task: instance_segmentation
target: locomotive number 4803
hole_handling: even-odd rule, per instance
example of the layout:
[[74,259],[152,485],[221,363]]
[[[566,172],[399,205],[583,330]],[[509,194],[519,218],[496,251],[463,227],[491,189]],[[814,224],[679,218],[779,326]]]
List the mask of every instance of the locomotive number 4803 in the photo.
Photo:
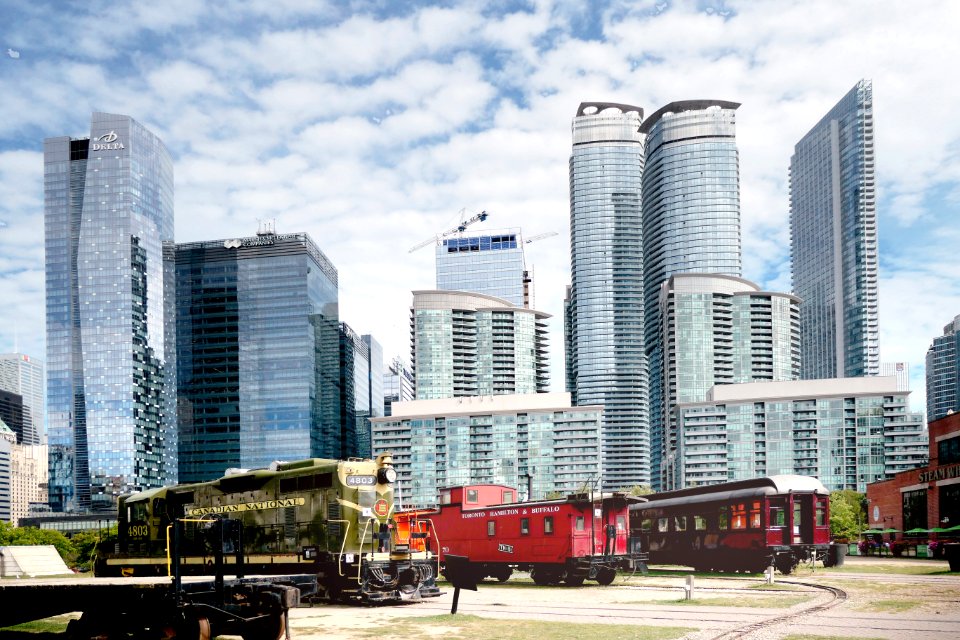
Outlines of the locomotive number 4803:
[[377,483],[377,478],[373,475],[352,475],[346,477],[346,484],[349,486],[375,486]]
[[138,525],[130,525],[128,528],[128,535],[132,538],[146,538],[149,534],[148,525],[144,524],[140,524]]

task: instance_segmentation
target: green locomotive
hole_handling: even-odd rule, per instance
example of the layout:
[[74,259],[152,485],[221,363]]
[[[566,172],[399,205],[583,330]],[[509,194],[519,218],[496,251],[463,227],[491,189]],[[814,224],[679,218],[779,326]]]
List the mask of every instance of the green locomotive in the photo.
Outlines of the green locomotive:
[[[394,523],[394,483],[397,477],[389,453],[371,460],[352,459],[344,461],[320,459],[273,463],[270,468],[232,473],[213,481],[153,489],[122,497],[119,504],[117,539],[101,544],[94,568],[97,576],[191,575],[213,575],[217,547],[229,574],[233,562],[238,573],[270,575],[316,573],[320,592],[333,601],[388,602],[437,596],[437,560],[430,552],[412,551],[406,541],[397,539]],[[238,534],[225,539],[211,540],[211,523],[217,519],[239,520]],[[170,551],[175,534],[178,538],[180,563],[173,568]]]

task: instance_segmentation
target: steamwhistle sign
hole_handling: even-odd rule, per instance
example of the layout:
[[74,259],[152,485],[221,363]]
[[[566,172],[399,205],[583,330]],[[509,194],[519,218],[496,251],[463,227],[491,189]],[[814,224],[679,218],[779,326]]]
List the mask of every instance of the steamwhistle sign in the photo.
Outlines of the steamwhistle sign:
[[498,546],[498,552],[510,553],[510,554],[514,553],[514,547],[515,546],[501,543]]

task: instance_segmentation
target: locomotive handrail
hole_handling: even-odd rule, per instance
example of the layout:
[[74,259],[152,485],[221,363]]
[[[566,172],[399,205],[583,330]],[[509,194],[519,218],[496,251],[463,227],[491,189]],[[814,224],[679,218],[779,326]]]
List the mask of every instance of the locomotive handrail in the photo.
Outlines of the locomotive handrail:
[[212,519],[208,520],[203,518],[197,519],[190,519],[183,518],[179,519],[175,519],[172,523],[168,524],[165,531],[166,543],[167,577],[172,577],[172,560],[170,550],[171,549],[170,538],[171,529],[175,526],[176,522],[192,522],[196,523],[211,522]]
[[346,523],[346,529],[344,532],[341,545],[341,551],[338,557],[338,572],[341,577],[345,575],[342,570],[342,563],[346,542],[348,538],[350,526],[350,520],[333,519],[329,519],[328,522]]

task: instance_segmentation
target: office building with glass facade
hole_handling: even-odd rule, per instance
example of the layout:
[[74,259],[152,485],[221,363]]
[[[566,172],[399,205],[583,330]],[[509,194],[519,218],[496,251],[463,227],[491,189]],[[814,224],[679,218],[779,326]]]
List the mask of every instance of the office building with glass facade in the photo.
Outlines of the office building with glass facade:
[[878,278],[878,246],[876,206],[872,83],[862,79],[796,145],[790,164],[790,219],[793,292],[801,298],[802,356],[802,378],[809,379],[877,375],[879,371]]
[[518,228],[497,233],[488,233],[443,239],[436,247],[436,289],[441,290],[473,292],[501,298],[518,307],[528,307],[528,284],[526,275],[522,240]]
[[648,371],[644,348],[643,267],[641,217],[641,180],[644,164],[643,136],[640,131],[643,110],[639,107],[615,103],[581,102],[572,123],[572,149],[569,165],[570,203],[571,281],[564,304],[566,386],[575,405],[603,406],[602,440],[603,488],[609,490],[650,483],[650,447],[648,413]]
[[49,497],[53,511],[113,510],[118,495],[177,482],[177,443],[173,344],[167,335],[173,310],[172,284],[165,281],[163,245],[173,241],[173,171],[170,156],[160,139],[129,116],[93,113],[89,138],[54,137],[44,141],[48,444],[50,448]]
[[667,422],[663,380],[664,354],[659,303],[661,285],[673,274],[692,272],[737,276],[741,275],[740,201],[739,194],[739,157],[736,141],[735,113],[740,103],[719,100],[698,99],[670,103],[650,115],[640,127],[645,136],[646,158],[642,182],[643,196],[642,219],[643,229],[645,353],[650,369],[650,417],[652,485],[658,490],[663,451],[667,449]]
[[227,468],[262,468],[277,460],[295,460],[307,457],[344,458],[357,454],[355,438],[345,438],[341,407],[341,324],[338,316],[338,271],[306,233],[277,234],[269,232],[250,237],[180,244],[175,248],[177,378],[179,395],[180,477],[183,482],[205,481],[221,476]]
[[401,357],[395,357],[387,366],[383,376],[384,411],[383,416],[392,416],[391,409],[393,403],[409,401],[415,399],[413,374]]
[[925,362],[927,418],[931,422],[947,415],[951,412],[960,412],[960,314],[944,327],[943,335],[934,338],[926,354]]
[[343,451],[353,452],[350,456],[371,457],[371,417],[383,417],[383,375],[382,348],[372,335],[358,335],[345,323],[340,324],[340,410],[343,429],[341,436]]
[[895,377],[870,377],[715,385],[704,402],[678,404],[676,408],[679,476],[683,487],[710,484],[777,474],[795,474],[815,476],[830,490],[848,489],[863,492],[868,483],[891,478],[895,473],[927,464],[928,435],[922,414],[908,412],[909,393],[898,392]]
[[26,354],[18,353],[0,354],[0,391],[7,391],[21,396],[24,410],[24,429],[21,438],[21,444],[42,444],[46,442],[45,421],[44,365],[41,361]]
[[411,401],[394,403],[392,416],[373,419],[374,452],[391,451],[398,476],[396,497],[404,508],[436,506],[440,488],[478,483],[502,484],[517,488],[521,500],[543,499],[552,492],[573,493],[596,482],[600,472],[600,428],[602,409],[597,406],[571,406],[568,393],[544,393]]
[[547,354],[547,314],[530,309],[516,307],[505,300],[487,295],[455,291],[414,291],[410,317],[411,337],[411,356],[415,399],[424,400],[468,396],[543,393],[549,388]]
[[670,277],[661,287],[659,304],[662,321],[661,343],[664,347],[663,370],[658,378],[664,382],[662,392],[665,408],[665,433],[660,454],[659,485],[663,490],[678,488],[680,480],[676,459],[676,418],[674,409],[678,403],[704,402],[712,386],[750,382],[795,380],[799,378],[800,352],[799,299],[789,294],[762,291],[753,283],[736,277],[707,274],[679,274]]

